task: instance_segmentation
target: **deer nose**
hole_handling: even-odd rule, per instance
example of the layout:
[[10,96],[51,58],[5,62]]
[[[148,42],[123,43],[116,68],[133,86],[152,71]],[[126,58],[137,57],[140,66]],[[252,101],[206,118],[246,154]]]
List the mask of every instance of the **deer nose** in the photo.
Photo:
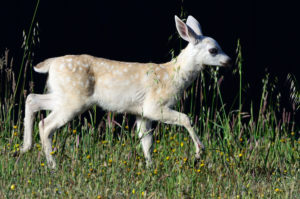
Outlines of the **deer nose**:
[[225,62],[219,62],[223,65],[221,66],[227,67],[231,67],[232,65],[232,59],[231,58],[227,58]]

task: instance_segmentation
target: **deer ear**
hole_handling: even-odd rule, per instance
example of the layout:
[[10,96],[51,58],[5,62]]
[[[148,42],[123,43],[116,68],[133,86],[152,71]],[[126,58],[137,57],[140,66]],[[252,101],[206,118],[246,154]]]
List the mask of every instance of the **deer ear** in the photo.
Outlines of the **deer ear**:
[[195,32],[187,25],[180,19],[175,15],[175,21],[177,30],[182,39],[183,39],[191,43],[196,44],[197,40],[197,36]]
[[202,32],[200,23],[192,16],[190,16],[192,15],[188,16],[186,24],[199,36],[202,36],[203,35]]

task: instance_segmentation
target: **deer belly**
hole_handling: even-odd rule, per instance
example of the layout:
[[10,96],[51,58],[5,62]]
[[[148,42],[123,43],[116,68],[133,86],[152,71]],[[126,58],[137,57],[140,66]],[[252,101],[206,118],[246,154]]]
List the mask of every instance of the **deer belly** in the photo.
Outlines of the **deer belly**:
[[115,87],[107,87],[103,86],[99,87],[95,90],[94,97],[97,102],[99,106],[106,110],[120,112],[136,112],[131,110],[137,110],[141,105],[144,99],[145,94],[144,90],[140,88],[135,86],[126,87],[119,85],[121,86]]

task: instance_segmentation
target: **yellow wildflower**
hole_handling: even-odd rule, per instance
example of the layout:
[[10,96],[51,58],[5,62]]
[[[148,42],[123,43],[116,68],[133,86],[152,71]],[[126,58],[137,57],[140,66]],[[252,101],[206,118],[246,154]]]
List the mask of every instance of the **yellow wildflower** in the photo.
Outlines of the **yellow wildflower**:
[[112,159],[109,159],[108,162],[111,163],[112,163]]
[[13,128],[16,129],[17,129],[17,125],[14,125]]
[[143,197],[145,193],[143,192],[141,194]]
[[101,199],[101,195],[99,195],[98,194],[97,199]]
[[167,155],[166,160],[169,160],[171,158],[168,156]]
[[239,157],[242,157],[244,155],[241,153],[239,153]]
[[294,136],[295,134],[295,132],[291,132],[291,135]]
[[46,165],[43,163],[41,163],[41,166],[44,167]]
[[135,189],[133,189],[132,192],[132,194],[135,194]]
[[158,172],[158,170],[156,168],[154,171],[155,176]]
[[88,154],[86,158],[89,159],[92,157],[89,155]]
[[284,139],[280,139],[280,142],[285,143],[286,140]]
[[17,136],[18,135],[17,132],[14,132],[14,136]]
[[160,140],[155,141],[157,142],[158,145],[160,142]]
[[153,152],[156,153],[157,151],[157,149],[154,149]]
[[125,129],[127,129],[128,131],[129,127],[128,124],[127,126],[126,124]]
[[77,134],[75,133],[77,132],[75,128],[73,131],[73,134]]
[[15,184],[12,184],[10,188],[11,190],[15,190],[16,186]]
[[184,144],[182,141],[180,145],[182,148]]
[[274,191],[277,193],[282,191],[278,188],[277,187]]

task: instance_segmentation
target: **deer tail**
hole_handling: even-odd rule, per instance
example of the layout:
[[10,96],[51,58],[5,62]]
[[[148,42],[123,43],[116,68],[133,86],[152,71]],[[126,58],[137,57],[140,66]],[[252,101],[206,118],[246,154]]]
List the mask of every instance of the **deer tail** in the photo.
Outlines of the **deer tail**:
[[49,70],[50,66],[54,59],[55,58],[52,58],[48,59],[40,63],[35,66],[34,65],[34,70],[39,73],[47,73]]

